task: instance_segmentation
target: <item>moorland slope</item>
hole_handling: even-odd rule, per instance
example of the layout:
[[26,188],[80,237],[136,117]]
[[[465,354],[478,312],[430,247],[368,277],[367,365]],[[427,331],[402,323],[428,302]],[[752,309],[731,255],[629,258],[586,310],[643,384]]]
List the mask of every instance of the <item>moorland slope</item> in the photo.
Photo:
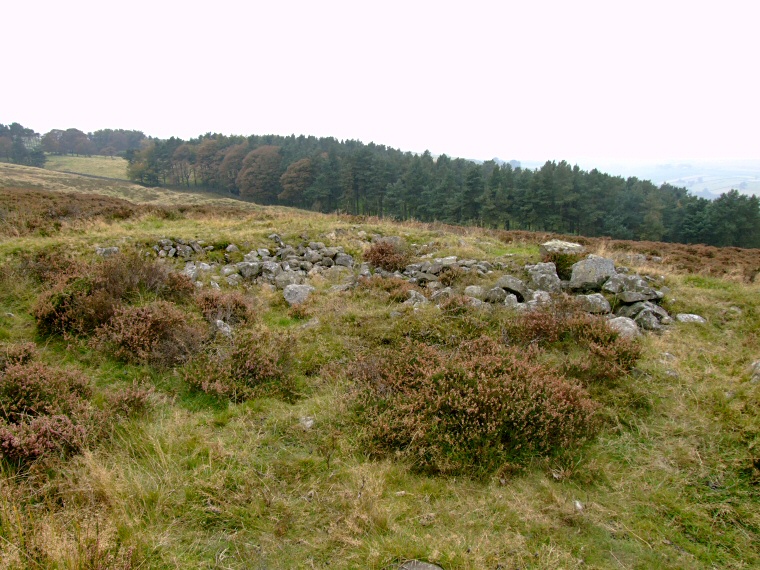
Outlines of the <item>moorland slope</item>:
[[[638,275],[662,295],[655,303],[670,314],[699,314],[706,323],[669,322],[628,341],[560,292],[532,309],[470,300],[475,286],[490,291],[512,278],[529,281],[525,267],[543,261],[538,244],[557,236],[319,214],[0,164],[0,554],[0,568],[294,568],[396,568],[409,559],[425,560],[445,568],[748,568],[760,564],[760,451],[759,288],[760,250],[574,238],[590,253],[610,259],[619,275]],[[311,285],[307,301],[290,304],[282,292],[289,279]],[[422,279],[392,274],[394,264],[435,276]],[[573,259],[554,257],[561,274]],[[614,310],[622,301],[604,291]],[[443,269],[455,257],[457,269]]]

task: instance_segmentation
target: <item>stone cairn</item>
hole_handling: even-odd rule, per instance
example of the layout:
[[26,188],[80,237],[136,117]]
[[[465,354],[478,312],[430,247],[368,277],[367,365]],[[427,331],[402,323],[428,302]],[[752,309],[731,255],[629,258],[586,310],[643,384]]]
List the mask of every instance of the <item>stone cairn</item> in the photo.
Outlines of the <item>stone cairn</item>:
[[[162,239],[152,248],[158,257],[185,259],[183,272],[200,287],[204,286],[202,278],[206,277],[211,287],[218,288],[224,283],[233,288],[247,282],[267,285],[282,291],[287,302],[293,306],[305,302],[316,289],[308,281],[318,275],[343,284],[334,286],[333,290],[347,290],[356,285],[358,278],[375,276],[399,278],[430,291],[426,296],[414,289],[405,304],[415,306],[440,301],[456,292],[440,283],[446,272],[472,273],[485,279],[507,269],[506,264],[455,257],[432,258],[432,254],[423,255],[418,262],[407,265],[402,271],[390,272],[356,261],[340,247],[328,247],[322,242],[308,241],[296,246],[286,244],[278,234],[272,234],[273,247],[253,250],[243,256],[243,260],[236,263],[210,263],[200,260],[214,248],[197,241]],[[550,262],[526,265],[519,277],[507,274],[500,276],[491,288],[471,284],[461,292],[471,305],[484,308],[505,305],[519,311],[528,310],[551,303],[560,294],[571,294],[585,312],[607,317],[611,326],[623,336],[632,337],[643,331],[659,331],[676,321],[686,323],[705,323],[699,315],[685,314],[671,315],[659,304],[667,292],[661,279],[634,274],[624,267],[617,267],[612,259],[590,254],[573,265],[570,279],[563,282],[558,275],[555,264]],[[559,253],[564,254],[583,255],[585,251],[582,245],[554,240],[540,245],[541,256]],[[226,260],[241,250],[231,243],[224,252]],[[401,239],[375,236],[374,240],[385,239],[396,242]]]

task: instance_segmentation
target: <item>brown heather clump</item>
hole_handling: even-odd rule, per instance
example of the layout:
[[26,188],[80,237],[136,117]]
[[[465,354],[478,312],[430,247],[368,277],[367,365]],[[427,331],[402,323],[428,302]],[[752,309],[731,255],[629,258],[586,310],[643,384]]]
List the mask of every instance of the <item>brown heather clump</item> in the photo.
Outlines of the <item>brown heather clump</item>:
[[47,335],[60,334],[87,335],[110,320],[121,305],[146,294],[161,298],[180,301],[190,297],[195,289],[186,277],[173,273],[168,265],[133,254],[116,255],[99,263],[70,266],[54,277],[52,287],[39,297],[34,308],[34,315],[40,332]]
[[87,423],[93,413],[88,399],[92,395],[88,379],[76,372],[48,366],[37,362],[8,365],[0,376],[0,456],[12,461],[23,463],[45,455],[77,452],[84,444],[87,434]]
[[577,447],[597,430],[596,406],[581,387],[563,377],[556,371],[534,361],[519,351],[508,349],[487,337],[461,344],[458,350],[446,351],[433,346],[412,342],[379,358],[375,356],[359,360],[351,371],[363,386],[357,411],[367,427],[367,443],[371,452],[380,455],[390,454],[408,460],[419,470],[436,473],[481,475],[490,472],[508,462],[523,461],[531,457],[559,455]]
[[35,343],[31,342],[15,343],[5,344],[0,346],[0,372],[4,371],[9,366],[20,364],[25,364],[33,360],[37,355],[37,348]]
[[104,349],[116,359],[131,363],[151,364],[160,367],[167,367],[182,363],[198,350],[205,337],[204,327],[190,319],[187,314],[170,302],[159,300],[144,306],[127,306],[116,309],[114,315],[107,323],[96,330],[93,340],[94,345]]
[[185,369],[184,377],[190,388],[219,398],[239,402],[260,395],[272,395],[292,399],[294,392],[294,387],[290,372],[293,339],[285,335],[277,335],[267,330],[256,330],[238,333],[227,346],[217,346],[215,350],[211,350],[194,357]]
[[371,245],[363,254],[364,260],[376,267],[381,268],[387,271],[395,271],[404,269],[409,263],[411,255],[409,250],[388,240],[381,240]]
[[196,294],[196,302],[206,320],[213,324],[219,319],[230,325],[235,325],[253,321],[255,317],[255,306],[252,298],[239,291],[223,291],[204,289]]
[[374,275],[368,278],[360,278],[359,282],[359,286],[363,289],[370,291],[375,291],[388,294],[389,300],[396,302],[403,302],[409,299],[409,291],[414,290],[420,291],[419,288],[398,277],[392,277],[384,278],[378,275]]
[[503,339],[507,344],[519,347],[535,346],[544,349],[556,349],[567,354],[562,360],[561,369],[567,375],[587,383],[608,383],[616,380],[634,368],[641,355],[641,346],[637,340],[623,338],[615,331],[610,329],[605,319],[579,311],[572,303],[560,303],[538,310],[526,312],[505,323],[502,333]]
[[451,295],[446,297],[440,302],[439,306],[443,314],[449,317],[453,317],[460,316],[472,311],[473,307],[469,298],[463,295]]

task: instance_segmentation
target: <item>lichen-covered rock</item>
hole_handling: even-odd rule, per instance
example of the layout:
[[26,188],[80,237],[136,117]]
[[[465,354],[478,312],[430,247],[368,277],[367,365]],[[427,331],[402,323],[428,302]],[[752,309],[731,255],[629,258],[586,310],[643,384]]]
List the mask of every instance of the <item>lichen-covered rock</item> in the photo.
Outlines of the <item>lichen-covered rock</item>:
[[350,255],[343,253],[339,253],[335,255],[334,261],[335,265],[352,268],[354,264],[354,260]]
[[607,314],[611,312],[611,308],[610,304],[602,294],[598,293],[583,295],[578,295],[576,298],[580,308],[587,313],[596,314]]
[[531,298],[532,292],[523,281],[515,277],[507,275],[498,279],[495,286],[504,289],[509,293],[515,294],[521,302],[527,301]]
[[486,290],[482,286],[476,285],[471,285],[464,288],[464,296],[472,297],[481,300],[485,298],[486,294]]
[[238,286],[242,283],[243,279],[241,275],[236,273],[226,277],[225,280],[229,286],[233,287],[237,287]]
[[624,303],[632,303],[640,301],[654,300],[659,298],[658,292],[653,288],[640,275],[625,275],[620,273],[611,276],[603,285],[601,290],[617,295],[619,300]]
[[306,284],[290,284],[285,287],[283,291],[283,296],[287,303],[291,306],[302,304],[307,301],[309,297],[315,288]]
[[599,291],[604,283],[611,277],[616,274],[614,263],[611,259],[593,255],[589,255],[588,258],[573,264],[571,277],[569,285],[570,289],[574,290],[589,291]]
[[541,290],[553,293],[559,293],[561,290],[561,280],[557,274],[556,265],[551,263],[541,263],[534,265],[528,265],[525,267],[530,277],[529,288],[536,290]]
[[237,264],[238,272],[246,279],[253,279],[262,273],[262,269],[261,264],[254,262],[241,262]]
[[427,562],[416,560],[410,560],[405,562],[400,566],[398,570],[444,570],[440,566]]
[[446,287],[434,292],[431,296],[431,301],[440,301],[447,298],[451,297],[453,293],[451,287]]
[[647,301],[637,302],[631,305],[626,305],[619,308],[616,313],[619,316],[634,318],[642,311],[647,310],[657,315],[660,319],[669,318],[667,311],[658,305]]
[[638,337],[640,334],[638,326],[633,319],[626,317],[615,317],[606,322],[610,328],[618,333],[621,338],[632,339]]
[[295,271],[283,271],[276,275],[274,281],[275,286],[279,289],[285,289],[288,285],[295,284],[302,284],[305,278],[305,276]]
[[489,303],[496,304],[503,304],[506,299],[508,294],[506,290],[500,287],[495,287],[488,290],[486,293],[484,300]]
[[542,257],[546,257],[552,254],[582,255],[585,251],[585,248],[580,244],[558,240],[552,240],[539,245],[539,251]]
[[655,313],[649,309],[644,309],[635,316],[634,320],[638,326],[644,330],[654,331],[662,328],[660,321]]
[[698,315],[694,314],[685,314],[677,314],[675,318],[677,322],[686,323],[698,323],[702,324],[708,322],[704,318]]
[[214,324],[218,332],[224,336],[231,337],[233,333],[232,327],[227,323],[220,319],[217,319]]
[[109,257],[118,254],[120,250],[118,247],[107,247],[103,248],[96,248],[96,254],[105,257]]
[[404,303],[406,305],[417,306],[425,304],[429,302],[427,298],[416,290],[411,290],[407,292],[409,297]]

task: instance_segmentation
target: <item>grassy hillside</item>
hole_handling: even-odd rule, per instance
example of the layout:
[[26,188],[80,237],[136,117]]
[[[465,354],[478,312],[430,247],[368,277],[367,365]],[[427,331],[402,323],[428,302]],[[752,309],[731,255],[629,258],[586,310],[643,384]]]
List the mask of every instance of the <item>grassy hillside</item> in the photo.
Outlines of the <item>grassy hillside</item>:
[[[516,568],[748,568],[760,565],[760,383],[752,378],[751,364],[760,358],[760,251],[579,239],[593,252],[613,258],[666,289],[663,305],[672,313],[698,313],[707,324],[675,324],[629,346],[602,332],[597,322],[561,309],[528,317],[501,306],[486,311],[454,302],[413,306],[402,303],[411,288],[429,297],[430,291],[389,280],[364,280],[350,287],[373,235],[399,237],[415,261],[453,256],[490,262],[496,269],[491,275],[451,274],[455,292],[471,284],[492,285],[498,277],[540,260],[538,245],[549,236],[331,216],[135,186],[0,164],[0,394],[6,416],[0,429],[0,568],[396,568],[407,559],[429,560],[446,569]],[[512,435],[524,448],[493,449],[487,439],[463,448],[468,435],[440,418],[418,423],[434,399],[429,392],[401,404],[389,398],[417,382],[429,391],[446,378],[468,379],[473,369],[485,372],[476,383],[487,383],[493,374],[543,381],[543,395],[577,389],[593,414],[581,437],[562,431],[571,444],[550,446],[550,436],[533,437],[516,423]],[[353,273],[329,272],[309,279],[315,290],[306,304],[290,308],[277,288],[245,282],[213,292],[209,273],[201,290],[173,276],[186,265],[175,258],[158,259],[153,248],[161,239],[199,241],[215,249],[193,256],[197,263],[237,262],[250,250],[275,247],[274,233],[293,246],[313,241],[342,248],[358,262]],[[37,377],[59,387],[44,405],[73,420],[81,433],[59,419],[10,439],[7,401],[26,402]],[[525,403],[518,385],[508,396],[495,385],[494,398],[469,407],[463,422],[508,400],[507,411]],[[557,408],[550,407],[522,416],[532,425],[560,426],[581,408]],[[214,326],[217,318],[233,324],[232,341]],[[95,248],[119,246],[121,254],[103,260]],[[403,446],[392,446],[411,427],[416,430]],[[39,452],[46,440],[59,442],[53,451]],[[393,414],[413,403],[414,414]],[[419,358],[419,369],[402,367]]]
[[127,162],[124,158],[118,157],[94,156],[87,157],[83,156],[72,156],[48,155],[45,168],[51,170],[72,173],[84,174],[118,179],[127,180]]

